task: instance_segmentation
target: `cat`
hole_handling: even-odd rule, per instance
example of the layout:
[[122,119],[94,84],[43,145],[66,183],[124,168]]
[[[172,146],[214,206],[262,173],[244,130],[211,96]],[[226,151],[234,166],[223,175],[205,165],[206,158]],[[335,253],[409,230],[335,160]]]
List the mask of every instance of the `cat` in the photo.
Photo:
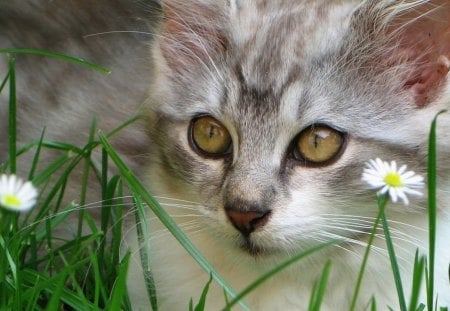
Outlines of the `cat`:
[[[447,79],[450,63],[450,1],[304,1],[258,0],[254,1],[162,0],[163,17],[159,35],[151,48],[157,77],[152,80],[146,114],[153,144],[146,178],[153,193],[170,198],[162,201],[194,243],[218,271],[238,291],[283,260],[308,248],[336,238],[345,238],[346,242],[311,255],[263,284],[245,300],[252,310],[305,310],[314,284],[327,261],[331,259],[331,271],[322,310],[345,310],[349,308],[370,229],[377,211],[375,192],[360,180],[367,161],[376,157],[408,165],[409,169],[426,177],[427,142],[431,122],[439,110],[450,108],[450,84]],[[170,235],[158,233],[151,241],[153,270],[161,310],[184,310],[191,296],[196,301],[209,278]],[[427,249],[427,201],[425,197],[411,198],[411,205],[389,203],[387,208],[406,291],[410,291],[414,255],[417,248],[424,254]],[[450,184],[450,119],[448,113],[439,118],[439,212],[436,283],[440,305],[450,306],[450,290],[448,273],[450,254],[449,188]],[[370,256],[356,310],[364,310],[374,295],[379,309],[400,308],[384,240],[380,235]],[[148,306],[137,263],[130,270],[130,292],[136,307]],[[206,310],[218,310],[225,305],[223,290],[214,285],[208,295]],[[158,228],[157,221],[152,221],[149,228]],[[185,202],[185,208],[169,207]],[[317,137],[327,137],[327,141],[317,142]]]
[[[90,2],[24,1],[20,4],[4,3],[0,11],[1,47],[41,48],[83,57],[110,68],[113,74],[105,77],[87,70],[49,60],[36,64],[32,57],[17,56],[18,84],[30,86],[18,93],[18,121],[20,142],[38,137],[46,124],[46,138],[74,142],[86,142],[93,115],[98,115],[99,126],[108,130],[140,110],[146,120],[125,130],[115,141],[115,146],[124,158],[199,249],[237,292],[280,262],[300,252],[336,238],[345,238],[345,243],[331,246],[303,259],[266,282],[244,300],[252,310],[306,310],[313,286],[326,263],[331,260],[330,276],[321,310],[345,310],[349,307],[370,230],[377,212],[376,195],[360,178],[369,159],[393,160],[426,177],[427,146],[430,123],[439,111],[450,108],[450,85],[448,78],[450,51],[450,2],[441,0],[376,1],[236,0],[163,0],[159,13],[158,4],[116,0]],[[159,310],[186,310],[191,297],[196,302],[209,277],[149,212],[152,271],[155,278]],[[439,205],[436,268],[436,288],[439,294],[439,305],[450,306],[448,270],[450,259],[450,142],[450,117],[447,112],[438,119],[438,193]],[[410,285],[415,251],[427,252],[426,196],[410,198],[410,205],[388,203],[387,211],[404,283]],[[384,240],[380,232],[371,252],[356,310],[364,310],[374,295],[379,309],[398,308],[397,296]],[[129,269],[128,288],[134,310],[149,310],[150,304],[146,292],[135,233],[131,228],[124,242],[124,250],[131,248],[134,255]],[[225,305],[223,290],[213,283],[207,297],[206,310],[218,310]],[[0,161],[7,159],[7,131],[4,122],[0,127]],[[323,145],[311,142],[318,134],[333,138]],[[156,19],[161,20],[157,26],[146,25]],[[0,63],[0,72],[6,72],[6,63]]]

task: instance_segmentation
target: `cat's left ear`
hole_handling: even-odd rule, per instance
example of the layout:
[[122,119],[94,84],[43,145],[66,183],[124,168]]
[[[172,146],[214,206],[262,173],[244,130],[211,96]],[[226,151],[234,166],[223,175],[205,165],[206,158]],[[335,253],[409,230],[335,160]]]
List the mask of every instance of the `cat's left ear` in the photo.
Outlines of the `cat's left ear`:
[[391,3],[380,12],[386,23],[381,25],[386,36],[385,41],[389,45],[379,57],[380,65],[399,68],[399,73],[403,80],[403,88],[410,93],[417,107],[424,107],[434,100],[444,90],[450,68],[450,0],[411,0],[409,1],[385,1]]
[[159,40],[162,53],[170,67],[176,71],[185,70],[189,70],[198,66],[208,64],[212,58],[224,53],[227,47],[227,40],[223,30],[223,11],[221,1],[204,0],[200,1],[196,0],[164,0],[162,3],[163,18],[162,25],[162,32]]

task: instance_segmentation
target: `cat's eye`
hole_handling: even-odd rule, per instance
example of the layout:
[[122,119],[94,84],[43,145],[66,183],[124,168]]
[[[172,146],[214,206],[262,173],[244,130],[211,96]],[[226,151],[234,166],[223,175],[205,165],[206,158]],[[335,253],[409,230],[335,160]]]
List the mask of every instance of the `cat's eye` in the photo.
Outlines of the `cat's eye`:
[[336,158],[340,153],[344,144],[344,134],[327,126],[320,125],[318,126],[313,126],[301,132],[298,136],[294,146],[294,155],[296,159],[306,161],[313,164],[323,164]]
[[230,134],[223,124],[211,116],[201,116],[192,120],[190,126],[190,138],[193,149],[203,155],[217,157],[223,156],[229,154],[231,151],[232,140]]

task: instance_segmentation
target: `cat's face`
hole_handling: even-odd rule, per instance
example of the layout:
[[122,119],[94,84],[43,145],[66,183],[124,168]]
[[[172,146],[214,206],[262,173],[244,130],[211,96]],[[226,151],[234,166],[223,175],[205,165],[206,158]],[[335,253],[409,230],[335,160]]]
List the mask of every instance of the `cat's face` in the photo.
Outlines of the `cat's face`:
[[[162,36],[154,47],[157,72],[149,121],[155,146],[152,170],[154,192],[192,201],[213,233],[252,253],[290,251],[342,236],[358,239],[361,231],[367,231],[367,217],[373,217],[377,211],[375,194],[361,182],[362,169],[369,159],[378,157],[406,164],[418,173],[424,173],[428,123],[449,97],[445,90],[448,67],[441,55],[450,56],[448,26],[449,3],[442,1],[443,7],[431,20],[422,20],[397,34],[390,26],[400,29],[407,18],[396,19],[396,14],[407,9],[382,1],[322,3],[312,4],[308,1],[233,1],[219,5],[214,1],[166,1],[166,19],[162,26]],[[426,39],[419,31],[425,27],[433,30],[432,51],[421,48]],[[421,207],[423,200],[417,200],[411,207],[393,206],[392,210],[401,213]],[[413,31],[421,44],[411,44],[410,35]]]

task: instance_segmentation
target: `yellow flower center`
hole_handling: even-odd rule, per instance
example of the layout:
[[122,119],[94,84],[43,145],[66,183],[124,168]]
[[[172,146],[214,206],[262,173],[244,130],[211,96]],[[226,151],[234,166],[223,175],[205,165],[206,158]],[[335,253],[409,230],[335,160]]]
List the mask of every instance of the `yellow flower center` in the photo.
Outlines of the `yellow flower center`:
[[2,203],[7,206],[16,208],[20,207],[21,203],[20,199],[15,195],[9,194],[7,194],[3,196],[3,198]]
[[385,176],[384,181],[386,184],[392,187],[402,187],[403,185],[400,174],[390,172],[392,173],[389,173]]

